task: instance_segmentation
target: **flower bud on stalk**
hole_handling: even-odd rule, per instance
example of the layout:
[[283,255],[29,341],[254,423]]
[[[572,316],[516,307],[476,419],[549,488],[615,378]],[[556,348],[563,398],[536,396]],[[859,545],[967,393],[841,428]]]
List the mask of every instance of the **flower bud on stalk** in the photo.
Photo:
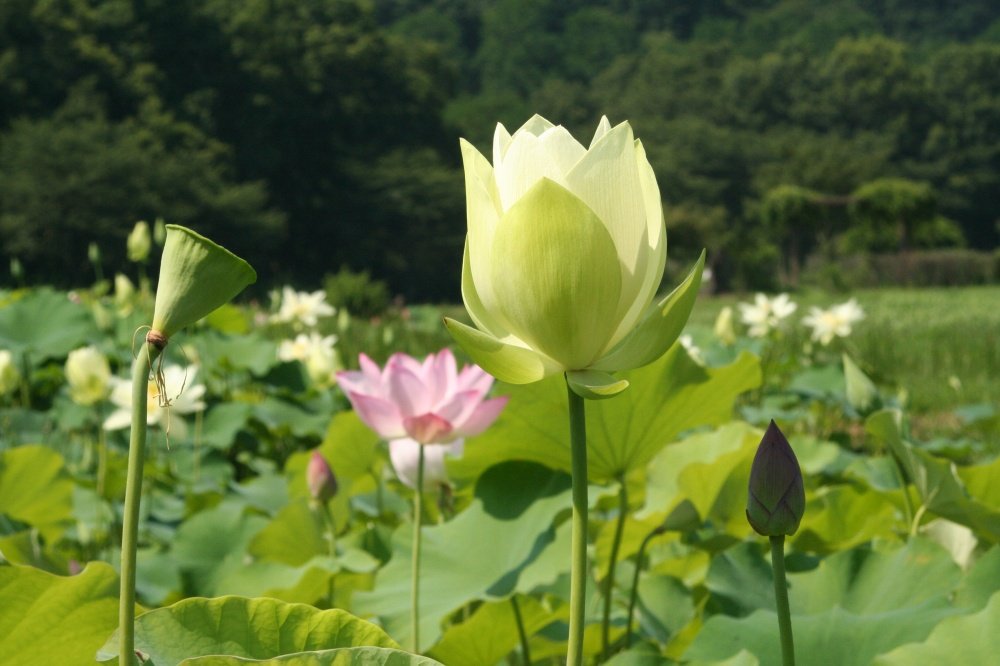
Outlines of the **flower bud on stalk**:
[[764,536],[793,535],[798,529],[805,507],[803,479],[797,460],[786,438],[772,419],[761,441],[751,467],[746,514],[748,521],[755,531]]
[[314,500],[325,504],[337,494],[338,486],[335,476],[330,466],[322,454],[318,451],[313,451],[306,472],[306,480],[310,495]]

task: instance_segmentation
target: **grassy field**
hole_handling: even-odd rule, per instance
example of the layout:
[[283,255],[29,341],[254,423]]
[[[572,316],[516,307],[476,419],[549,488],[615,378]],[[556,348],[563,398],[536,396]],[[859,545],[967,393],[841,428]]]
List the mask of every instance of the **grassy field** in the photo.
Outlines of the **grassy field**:
[[[814,306],[825,307],[854,296],[865,311],[866,317],[855,329],[845,346],[880,385],[890,390],[906,391],[907,403],[916,412],[939,412],[960,405],[1000,401],[1000,286],[927,289],[885,288],[859,291],[848,296],[821,292],[794,293],[792,299],[800,305],[792,318],[795,323],[785,343],[785,353],[795,353],[808,339],[807,331],[796,323]],[[688,327],[710,329],[723,306],[732,306],[738,315],[737,303],[752,300],[748,297],[725,295],[699,298]]]

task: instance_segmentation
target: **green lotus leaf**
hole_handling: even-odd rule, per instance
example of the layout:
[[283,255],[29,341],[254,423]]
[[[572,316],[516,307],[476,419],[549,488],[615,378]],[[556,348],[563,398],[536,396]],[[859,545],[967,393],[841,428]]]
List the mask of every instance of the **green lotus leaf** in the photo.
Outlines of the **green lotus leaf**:
[[[320,610],[308,605],[287,603],[273,599],[225,596],[216,598],[189,598],[169,606],[144,613],[136,619],[135,638],[136,649],[147,655],[155,664],[177,664],[188,658],[213,655],[222,655],[260,660],[273,658],[292,653],[362,646],[398,648],[397,644],[379,628],[342,610]],[[116,631],[97,655],[100,661],[117,658],[118,638]]]

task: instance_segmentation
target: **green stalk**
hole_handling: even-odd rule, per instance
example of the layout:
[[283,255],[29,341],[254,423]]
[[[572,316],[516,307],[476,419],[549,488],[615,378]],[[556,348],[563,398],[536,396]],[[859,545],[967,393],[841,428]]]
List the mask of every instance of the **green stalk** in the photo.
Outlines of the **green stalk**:
[[582,666],[586,594],[588,509],[588,485],[585,410],[584,399],[573,391],[567,383],[571,445],[572,497],[571,579],[570,588],[570,614],[567,659],[567,666]]
[[646,548],[651,540],[664,532],[661,528],[657,528],[648,534],[641,543],[636,555],[636,559],[630,594],[627,616],[626,635],[626,648],[631,647],[634,612],[637,602],[639,579]]
[[510,599],[515,619],[521,646],[523,666],[531,666],[532,663],[528,638],[524,625],[523,619],[516,596],[515,594]]
[[152,363],[160,354],[160,350],[146,342],[141,348],[133,364],[132,379],[132,414],[125,502],[123,520],[119,620],[119,666],[132,666],[135,661],[134,641],[136,552],[147,426],[147,396],[149,376]]
[[[326,502],[319,502],[327,534],[330,558],[335,560],[337,556],[336,541],[336,526],[332,515]],[[331,609],[335,607],[335,588],[336,574],[330,576],[328,587],[328,605]]]
[[619,513],[615,530],[607,573],[605,577],[605,589],[602,628],[602,660],[607,661],[610,657],[609,651],[610,635],[610,620],[617,558],[619,553],[625,521],[628,511],[627,487],[623,474],[619,479]]
[[411,600],[411,612],[413,652],[419,655],[419,586],[421,543],[422,497],[422,490],[424,474],[424,449],[422,444],[419,451],[417,478],[414,500],[414,517],[412,551]]
[[770,537],[775,596],[779,626],[783,666],[794,666],[795,662],[792,629],[786,582],[784,558],[784,535]]

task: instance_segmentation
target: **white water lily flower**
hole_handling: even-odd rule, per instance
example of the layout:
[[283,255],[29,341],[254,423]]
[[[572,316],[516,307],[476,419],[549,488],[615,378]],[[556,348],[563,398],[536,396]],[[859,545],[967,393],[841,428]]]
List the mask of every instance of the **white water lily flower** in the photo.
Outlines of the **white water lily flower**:
[[733,309],[729,306],[725,306],[720,311],[713,325],[713,331],[716,337],[725,345],[733,345],[737,338],[733,323]]
[[312,292],[298,292],[286,285],[282,290],[281,304],[278,311],[271,319],[277,322],[289,322],[310,327],[316,326],[318,318],[334,315],[336,310],[326,302],[326,295],[324,291],[320,290]]
[[810,312],[803,320],[803,324],[812,329],[811,339],[819,342],[825,346],[829,345],[835,337],[848,337],[852,332],[853,325],[864,318],[864,312],[854,298],[825,310],[817,307],[811,307]]
[[0,397],[16,390],[20,384],[21,379],[21,375],[13,355],[9,350],[0,350]]
[[64,368],[71,399],[78,404],[86,406],[94,405],[104,399],[108,394],[111,384],[111,373],[107,358],[96,348],[92,346],[87,346],[70,352]]
[[[164,365],[163,375],[169,406],[160,407],[161,399],[155,382],[149,382],[147,390],[147,424],[165,426],[169,423],[170,431],[183,439],[185,423],[180,415],[190,414],[202,411],[207,407],[203,399],[206,390],[204,385],[196,383],[197,368],[192,366],[186,368],[176,365]],[[104,424],[105,430],[119,430],[129,427],[131,423],[131,405],[132,381],[112,376],[111,402],[116,406],[116,410],[109,415]]]
[[700,365],[704,365],[704,358],[701,349],[695,344],[691,335],[680,335],[679,341],[693,361]]
[[753,304],[739,304],[742,322],[749,326],[749,335],[753,337],[764,337],[782,325],[783,320],[787,319],[797,308],[797,304],[791,301],[789,295],[784,293],[769,299],[764,293],[756,293]]
[[627,387],[627,381],[615,381],[608,373],[638,367],[654,361],[678,338],[697,294],[703,266],[703,256],[681,286],[663,300],[653,303],[663,272],[666,256],[666,237],[658,185],[643,148],[627,122],[614,127],[603,117],[588,148],[583,146],[565,129],[536,115],[512,135],[499,124],[494,137],[492,166],[470,143],[462,141],[466,186],[468,229],[462,280],[463,298],[476,329],[446,318],[449,331],[475,362],[499,379],[512,383],[530,383],[564,371],[574,391],[589,398],[611,395]]
[[315,332],[308,334],[299,334],[292,340],[285,340],[280,343],[278,349],[278,358],[283,361],[301,361],[305,366],[311,379],[319,386],[328,386],[333,384],[335,380],[335,373],[343,369],[336,351],[335,346],[338,339],[336,335],[322,336]]

